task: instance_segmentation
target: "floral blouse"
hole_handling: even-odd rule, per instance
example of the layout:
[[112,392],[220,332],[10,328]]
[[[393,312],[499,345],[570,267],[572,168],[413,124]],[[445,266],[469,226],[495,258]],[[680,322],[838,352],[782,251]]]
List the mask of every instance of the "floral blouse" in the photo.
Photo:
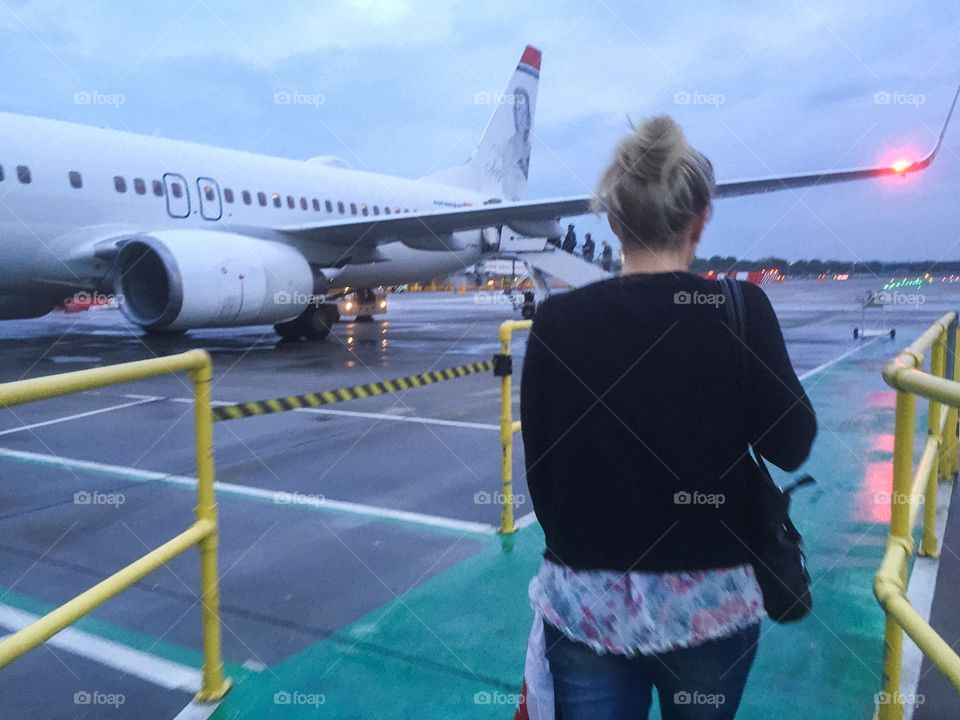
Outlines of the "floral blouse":
[[528,588],[532,607],[541,613],[546,621],[560,630],[569,638],[586,644],[599,653],[613,653],[626,656],[656,654],[697,645],[732,634],[765,618],[761,592],[750,564],[722,569],[657,573],[630,572],[626,573],[603,570],[577,571],[545,560]]

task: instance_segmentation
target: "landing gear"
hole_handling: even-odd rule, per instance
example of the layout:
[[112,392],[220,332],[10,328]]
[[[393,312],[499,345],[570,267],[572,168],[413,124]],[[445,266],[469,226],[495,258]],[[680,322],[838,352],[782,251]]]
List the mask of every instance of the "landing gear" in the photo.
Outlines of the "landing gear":
[[275,331],[283,338],[289,340],[297,340],[301,338],[311,341],[322,340],[328,336],[333,326],[340,318],[335,304],[310,304],[299,317],[294,320],[275,325]]

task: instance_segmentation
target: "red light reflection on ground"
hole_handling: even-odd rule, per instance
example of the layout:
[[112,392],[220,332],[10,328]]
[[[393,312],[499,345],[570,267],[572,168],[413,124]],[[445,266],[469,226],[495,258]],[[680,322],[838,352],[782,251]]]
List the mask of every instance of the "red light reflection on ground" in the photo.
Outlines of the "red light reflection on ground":
[[874,523],[890,523],[890,498],[892,486],[892,463],[888,461],[867,463],[861,488],[856,496],[854,512],[856,520]]
[[889,390],[873,391],[867,394],[867,407],[872,408],[879,408],[894,409],[895,405],[896,397],[895,391]]
[[870,450],[875,452],[892,453],[894,449],[894,440],[895,436],[891,433],[880,433],[871,436],[871,445]]

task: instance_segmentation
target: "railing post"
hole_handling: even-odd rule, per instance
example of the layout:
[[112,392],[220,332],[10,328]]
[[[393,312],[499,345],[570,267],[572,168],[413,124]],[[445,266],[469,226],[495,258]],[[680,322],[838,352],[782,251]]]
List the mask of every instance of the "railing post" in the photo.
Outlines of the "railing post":
[[502,505],[499,533],[506,535],[515,533],[513,502],[513,455],[512,451],[514,431],[512,415],[512,363],[511,344],[513,328],[513,321],[506,321],[501,324],[499,333],[501,366],[499,373],[501,384],[500,438],[502,451]]
[[[891,507],[890,536],[889,541],[910,542],[910,503],[904,501],[910,496],[912,473],[915,418],[915,395],[897,390],[895,417],[895,429]],[[904,714],[900,690],[903,641],[903,629],[888,613],[885,623],[885,644],[883,686],[883,696],[886,701],[878,705],[878,720],[903,720]],[[904,587],[906,582],[906,562],[900,569],[900,580]]]
[[[958,445],[958,408],[948,407],[947,412],[947,419],[944,429],[943,453],[944,461],[941,466],[940,477],[953,479],[957,474],[960,463],[960,445]],[[957,339],[959,331],[957,319],[950,324],[947,333],[945,375],[948,380],[955,381],[960,377],[960,358],[957,353]]]
[[[936,439],[938,443],[936,461],[932,465],[925,484],[922,537],[919,552],[921,556],[937,557],[939,553],[935,529],[936,519],[938,483],[947,459],[945,431],[941,432],[942,414],[945,406],[939,402],[930,399],[928,414],[928,435]],[[942,378],[946,376],[946,338],[949,333],[949,327],[944,329],[934,344],[931,352],[930,371],[934,377]],[[909,495],[902,499],[914,500]]]
[[201,609],[204,655],[202,687],[196,698],[200,702],[214,702],[220,700],[230,689],[231,681],[225,678],[221,650],[221,631],[219,607],[219,583],[217,563],[219,532],[214,485],[213,424],[211,396],[212,374],[212,362],[209,355],[203,351],[203,362],[191,371],[190,376],[194,386],[194,404],[198,490],[197,519],[212,522],[214,530],[199,543],[201,570]]

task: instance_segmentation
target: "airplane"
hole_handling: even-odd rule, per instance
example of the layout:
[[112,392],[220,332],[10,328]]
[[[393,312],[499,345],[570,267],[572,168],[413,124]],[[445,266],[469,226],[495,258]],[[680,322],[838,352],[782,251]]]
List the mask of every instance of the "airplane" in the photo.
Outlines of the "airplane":
[[[507,236],[533,239],[535,252],[517,253],[533,271],[572,276],[577,285],[607,276],[598,266],[550,248],[545,239],[562,235],[559,219],[590,213],[591,196],[525,200],[541,58],[540,50],[527,46],[472,155],[465,163],[415,180],[353,169],[342,159],[326,156],[299,161],[33,117],[0,112],[0,320],[46,315],[72,293],[114,293],[126,318],[149,333],[175,333],[197,328],[272,324],[282,338],[320,340],[338,319],[337,300],[350,291],[368,299],[372,288],[426,280],[468,268],[507,249]],[[957,101],[956,94],[935,147],[925,158],[882,166],[718,183],[717,199],[916,172],[930,166],[939,149]]]

